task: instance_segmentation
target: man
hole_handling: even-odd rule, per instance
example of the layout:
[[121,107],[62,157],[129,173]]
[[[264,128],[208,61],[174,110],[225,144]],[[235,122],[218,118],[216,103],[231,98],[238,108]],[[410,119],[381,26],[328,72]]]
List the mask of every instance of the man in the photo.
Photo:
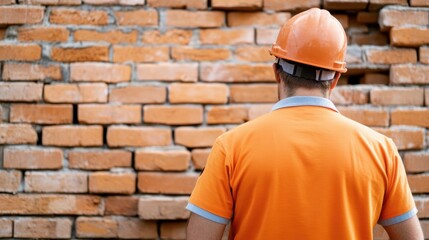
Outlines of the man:
[[340,23],[325,10],[311,9],[292,17],[281,29],[276,42],[269,52],[277,58],[273,68],[278,84],[280,101],[275,105],[270,113],[240,126],[219,137],[214,145],[206,166],[190,198],[187,208],[192,211],[187,230],[188,239],[221,239],[226,223],[231,222],[229,238],[241,240],[258,239],[315,239],[320,240],[345,239],[372,240],[373,227],[378,223],[384,226],[391,239],[424,239],[416,213],[416,209],[401,160],[392,140],[339,114],[333,103],[328,99],[341,74],[346,72],[344,59],[347,45],[346,35]]

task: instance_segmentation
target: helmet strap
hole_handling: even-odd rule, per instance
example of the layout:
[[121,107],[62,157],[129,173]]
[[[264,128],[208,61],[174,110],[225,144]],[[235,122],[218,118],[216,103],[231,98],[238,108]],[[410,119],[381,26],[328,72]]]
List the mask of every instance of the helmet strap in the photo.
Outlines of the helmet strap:
[[286,59],[277,58],[277,64],[281,67],[284,72],[290,75],[311,80],[320,81],[329,81],[333,79],[334,79],[336,71],[328,70],[310,66],[309,65],[301,64],[285,60]]

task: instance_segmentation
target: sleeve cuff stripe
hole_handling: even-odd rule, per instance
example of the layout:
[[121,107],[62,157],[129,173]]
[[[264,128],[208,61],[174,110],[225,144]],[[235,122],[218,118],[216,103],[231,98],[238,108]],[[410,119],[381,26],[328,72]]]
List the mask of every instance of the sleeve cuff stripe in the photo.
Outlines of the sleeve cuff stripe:
[[417,210],[418,209],[414,208],[413,209],[399,216],[383,220],[379,221],[379,224],[383,226],[387,226],[402,222],[409,219],[417,214]]
[[187,204],[186,209],[200,216],[220,224],[227,224],[229,221],[229,219],[224,218],[209,212],[194,205],[190,203]]

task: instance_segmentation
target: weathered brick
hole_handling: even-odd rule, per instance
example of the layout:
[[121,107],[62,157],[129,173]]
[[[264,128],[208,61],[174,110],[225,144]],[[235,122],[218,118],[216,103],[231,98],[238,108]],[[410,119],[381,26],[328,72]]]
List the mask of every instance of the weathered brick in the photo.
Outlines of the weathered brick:
[[251,102],[255,103],[262,102],[278,102],[278,93],[277,88],[278,88],[277,84],[267,84],[247,85],[239,84],[237,85],[230,85],[230,98],[231,103],[247,103]]
[[158,239],[158,230],[156,221],[146,221],[141,219],[135,218],[122,218],[117,220],[118,222],[118,237],[122,239]]
[[144,123],[154,123],[172,125],[180,125],[201,124],[203,121],[203,108],[200,106],[189,106],[185,105],[179,106],[180,105],[170,106],[157,106],[146,105],[144,108]]
[[425,97],[425,101],[424,99],[425,103],[425,106],[429,106],[429,88],[425,88],[425,95],[424,93]]
[[67,147],[74,146],[101,146],[103,143],[103,130],[101,126],[88,126],[66,125],[61,126],[52,126],[44,127],[42,131],[42,145],[61,146]]
[[12,219],[8,219],[4,218],[2,219],[0,219],[0,237],[3,238],[12,238],[13,234],[13,223]]
[[372,32],[358,33],[352,33],[351,36],[350,44],[365,45],[374,45],[383,46],[388,44],[388,37],[386,34],[376,31]]
[[142,41],[143,43],[154,44],[173,44],[188,45],[190,42],[193,34],[191,30],[171,29],[172,30],[168,30],[161,32],[157,30],[149,31],[145,31],[142,36]]
[[84,10],[80,10],[69,8],[58,8],[52,10],[49,18],[49,22],[55,24],[59,24],[82,25],[107,25],[109,22],[109,18],[108,13],[104,11],[94,10],[88,11]]
[[[207,28],[220,27],[224,25],[225,21],[225,13],[218,11],[197,11],[173,10],[167,10],[166,13],[166,26],[171,27],[197,28],[195,27],[203,28]],[[192,21],[189,20],[192,19]]]
[[402,64],[398,65],[394,65],[391,67],[390,74],[390,79],[392,84],[428,84],[429,82],[429,66],[427,65],[417,65],[405,64]]
[[258,46],[241,46],[243,47],[238,47],[235,52],[236,57],[241,60],[245,61],[256,62],[273,62],[275,58],[268,53],[267,47],[263,46],[262,47]]
[[72,220],[68,218],[19,218],[14,220],[14,238],[37,238],[60,239],[70,239],[72,231]]
[[371,103],[375,105],[407,105],[422,106],[424,102],[424,93],[423,89],[417,88],[401,88],[398,87],[394,88],[378,88],[371,90]]
[[173,59],[181,61],[183,60],[188,61],[213,61],[226,60],[230,58],[231,57],[231,53],[228,49],[224,48],[196,48],[184,46],[180,46],[182,47],[176,47],[172,48],[172,52],[171,54]]
[[0,5],[6,5],[15,4],[15,0],[0,0]]
[[22,28],[18,28],[18,39],[19,41],[28,42],[36,41],[55,42],[65,42],[67,41],[69,36],[69,32],[66,28],[60,27],[26,27]]
[[214,106],[210,107],[206,110],[207,114],[207,123],[210,124],[240,124],[248,120],[248,109],[246,106],[238,105],[231,105],[227,106]]
[[139,103],[143,104],[152,103],[164,103],[166,100],[166,88],[162,86],[144,86],[131,85],[127,86],[123,86],[112,88],[109,97],[109,102],[132,103]]
[[334,10],[355,10],[366,9],[367,6],[369,2],[369,0],[323,0],[323,7],[327,9]]
[[428,193],[429,191],[429,175],[408,175],[408,182],[412,193]]
[[407,172],[425,172],[429,171],[429,153],[425,152],[406,152],[404,155],[404,162],[405,168]]
[[115,173],[109,172],[96,172],[89,175],[89,191],[92,193],[98,193],[121,194],[133,194],[136,189],[136,174],[132,172]]
[[378,24],[379,12],[369,12],[361,11],[357,13],[357,15],[356,19],[357,23],[370,24]]
[[372,48],[374,49],[369,49],[364,53],[366,53],[367,61],[371,63],[380,64],[390,64],[411,63],[416,63],[417,61],[417,54],[415,49],[401,49],[379,48]]
[[424,129],[413,127],[392,127],[390,128],[375,128],[375,130],[388,137],[392,138],[396,145],[399,150],[422,149],[424,146]]
[[261,9],[262,7],[263,0],[237,0],[233,1],[225,0],[211,0],[211,5],[213,9],[223,9],[232,10],[230,9],[239,10],[254,10]]
[[155,10],[134,10],[130,11],[121,11],[115,12],[115,17],[118,25],[121,26],[157,26],[158,24],[158,12]]
[[25,192],[34,192],[47,193],[51,192],[60,193],[84,193],[88,192],[88,174],[80,172],[28,172],[28,170],[25,174]]
[[389,111],[385,109],[379,108],[357,107],[338,107],[339,112],[343,115],[353,120],[365,125],[370,126],[388,127],[389,125]]
[[51,53],[51,58],[56,61],[63,62],[74,62],[97,61],[109,61],[109,48],[106,46],[89,46],[87,47],[72,48],[62,47],[53,47]]
[[390,32],[390,36],[391,44],[395,46],[401,46],[416,47],[429,44],[429,29],[428,27],[418,26],[409,26],[405,27],[393,27]]
[[24,146],[26,147],[8,147],[4,149],[3,162],[3,168],[8,169],[61,169],[63,160],[63,153],[61,149],[32,147]]
[[[179,173],[168,173],[146,172],[140,172],[138,175],[138,188],[139,192],[144,193],[149,193],[172,194],[190,194],[194,187],[198,177],[198,174]],[[141,213],[139,207],[139,215]]]
[[87,4],[98,5],[129,5],[133,6],[138,5],[144,5],[145,1],[146,0],[83,0],[83,2]]
[[346,14],[333,14],[333,15],[340,23],[344,29],[348,29],[349,27],[349,16]]
[[186,219],[190,217],[190,212],[185,209],[188,201],[188,197],[142,197],[139,201],[139,214],[140,218],[148,220],[167,219]]
[[429,2],[426,0],[410,0],[410,6],[417,7],[425,7],[429,6]]
[[138,207],[139,197],[135,196],[109,196],[104,199],[105,205],[105,215],[111,215],[132,216],[136,216],[138,213]]
[[186,239],[186,234],[187,222],[185,221],[177,221],[171,222],[164,222],[161,224],[160,231],[160,235],[162,239]]
[[278,27],[282,26],[292,15],[289,13],[276,13],[254,12],[230,12],[227,16],[227,22],[228,26],[233,27],[241,26],[254,27],[265,27],[269,26]]
[[108,170],[112,168],[121,167],[131,167],[132,157],[131,152],[123,150],[109,150],[98,149],[94,150],[73,150],[68,153],[68,167],[72,169],[97,170]]
[[141,123],[142,119],[141,106],[137,105],[113,105],[91,104],[87,104],[83,105],[78,105],[78,119],[79,123],[88,124],[134,124]]
[[3,40],[4,39],[6,35],[6,30],[8,29],[4,28],[0,28],[0,40]]
[[44,17],[44,12],[45,8],[40,6],[12,5],[14,6],[0,6],[0,25],[26,24],[34,24],[41,23]]
[[270,112],[273,105],[274,104],[256,104],[249,107],[249,113],[248,111],[249,120],[252,120],[258,117]]
[[155,146],[167,146],[172,144],[172,131],[168,128],[144,127],[136,127],[116,126],[112,126],[108,128],[107,135],[107,142],[110,147],[119,147],[132,146],[136,147]]
[[302,9],[306,9],[316,7],[320,7],[321,3],[321,0],[303,0],[305,1],[299,0],[286,1],[278,0],[264,0],[264,4],[263,5],[265,10],[273,10],[278,11],[289,10]]
[[190,153],[186,150],[158,150],[142,149],[136,151],[135,156],[135,169],[139,170],[150,171],[184,171],[188,169],[190,161]]
[[90,62],[86,63],[74,63],[70,65],[70,77],[72,81],[79,81],[96,82],[100,81],[103,82],[112,83],[125,82],[130,81],[131,77],[131,67],[127,65],[114,64],[106,63],[93,63]]
[[262,28],[260,29],[256,29],[256,43],[259,45],[269,45],[273,44],[276,40],[279,31],[278,27],[277,29],[268,29]]
[[225,132],[225,128],[221,127],[201,127],[197,128],[193,127],[179,127],[175,129],[175,144],[182,145],[186,147],[211,147],[214,143],[216,138]]
[[170,103],[195,103],[218,104],[222,104],[227,102],[227,98],[228,90],[227,86],[223,84],[206,84],[198,83],[194,84],[180,83],[174,83],[169,86],[169,97]]
[[200,31],[199,39],[202,44],[219,45],[228,45],[249,44],[254,44],[254,30],[250,28],[239,28],[235,29],[229,28],[231,29],[205,29]]
[[74,40],[77,41],[84,41],[101,42],[105,42],[113,44],[124,43],[133,43],[137,42],[138,32],[134,30],[129,32],[125,31],[118,30],[114,30],[102,32],[94,30],[78,30],[74,32]]
[[189,9],[207,9],[207,0],[177,0],[173,1],[169,0],[147,0],[147,5],[151,7],[156,7],[177,8],[185,8],[185,7]]
[[427,218],[429,215],[429,199],[426,197],[421,197],[415,196],[414,199],[416,206],[416,207],[418,210],[417,216],[420,218]]
[[0,102],[37,102],[41,100],[42,96],[43,84],[39,83],[25,82],[0,82]]
[[81,0],[20,0],[18,1],[22,4],[39,5],[57,6],[55,5],[79,5],[81,4]]
[[227,64],[219,63],[211,64],[207,63],[201,65],[201,75],[200,77],[202,81],[215,82],[274,82],[275,80],[272,67],[272,64],[257,64],[253,65],[237,64]]
[[91,217],[78,217],[75,224],[76,230],[76,236],[79,238],[118,238],[118,225],[117,221],[111,218]]
[[137,80],[160,81],[172,81],[195,82],[198,80],[198,63],[161,63],[159,64],[141,64],[137,65]]
[[332,93],[330,97],[331,100],[336,104],[342,105],[359,104],[359,105],[369,103],[369,89],[365,88],[349,86],[340,86],[336,88],[335,88]]
[[389,5],[404,5],[408,7],[408,1],[406,0],[369,0],[369,7],[368,5],[369,10],[378,10],[384,6]]
[[44,101],[52,103],[100,103],[107,102],[108,89],[106,83],[93,83],[89,84],[65,84],[45,85],[44,90]]
[[127,46],[113,46],[113,61],[116,62],[158,62],[167,61],[169,58],[169,48],[165,46],[155,47],[149,47]]
[[421,46],[419,49],[419,60],[420,62],[425,64],[429,64],[429,47],[427,46]]
[[429,12],[416,10],[405,7],[384,7],[379,13],[379,25],[382,30],[387,30],[392,27],[396,27],[406,25],[420,25],[424,26],[429,24]]
[[10,108],[10,122],[23,123],[53,124],[59,124],[72,123],[73,119],[73,110],[72,105],[58,104],[60,105],[46,104],[13,104]]
[[211,149],[196,149],[192,150],[192,160],[193,166],[195,170],[202,170],[205,166],[209,155],[211,151]]
[[61,67],[58,65],[52,65],[30,64],[22,63],[18,64],[10,63],[6,63],[3,67],[3,80],[21,80],[25,81],[50,79],[55,80],[61,80],[62,78]]
[[0,61],[36,61],[41,59],[42,51],[42,49],[40,45],[36,44],[19,44],[1,43],[0,46]]
[[20,171],[10,170],[6,171],[4,170],[0,170],[0,192],[16,193],[19,190],[21,182],[22,175]]
[[393,109],[391,112],[391,124],[394,125],[409,125],[414,126],[429,127],[429,109],[425,108],[410,108],[412,109],[404,108],[400,108],[398,109]]
[[37,141],[37,134],[35,130],[31,125],[25,124],[0,124],[0,144],[35,144]]
[[360,80],[360,84],[381,84],[385,85],[389,84],[389,76],[385,74],[377,73],[365,73],[363,77]]

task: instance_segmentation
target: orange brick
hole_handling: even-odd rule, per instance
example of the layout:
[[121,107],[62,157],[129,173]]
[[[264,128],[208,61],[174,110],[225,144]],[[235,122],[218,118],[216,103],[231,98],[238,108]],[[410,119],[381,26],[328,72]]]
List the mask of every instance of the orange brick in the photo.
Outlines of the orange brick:
[[160,231],[160,235],[162,239],[186,239],[186,234],[187,222],[185,221],[176,221],[172,222],[164,222],[161,224]]
[[423,89],[417,88],[401,88],[398,87],[394,88],[378,88],[371,90],[371,103],[375,105],[405,105],[422,106],[424,102],[424,93]]
[[425,197],[422,197],[414,196],[414,200],[416,205],[416,207],[418,211],[417,216],[420,218],[427,218],[429,215],[429,199]]
[[79,5],[81,4],[81,0],[43,0],[20,0],[20,3],[23,4],[43,5],[55,5],[53,6],[60,5]]
[[6,30],[8,29],[2,28],[4,29],[0,28],[0,40],[3,40],[4,39],[6,35]]
[[263,0],[237,0],[233,1],[227,0],[211,0],[211,5],[213,9],[225,9],[230,10],[228,9],[243,10],[254,10],[261,9],[262,7]]
[[131,67],[127,65],[114,64],[106,63],[93,63],[87,62],[89,63],[74,63],[70,65],[70,77],[72,81],[84,81],[91,82],[100,81],[110,83],[126,82],[131,80]]
[[275,58],[268,53],[267,47],[263,46],[262,47],[258,46],[243,46],[237,48],[235,53],[238,59],[245,61],[256,62],[273,62]]
[[98,5],[129,5],[133,6],[138,5],[144,5],[144,0],[83,0],[83,2],[87,4]]
[[404,162],[405,168],[407,172],[425,172],[429,171],[429,153],[425,152],[406,152],[404,155]]
[[376,45],[383,46],[388,44],[388,37],[386,34],[376,31],[374,32],[356,33],[352,33],[350,42],[351,44],[364,45]]
[[172,8],[185,8],[185,7],[189,9],[207,9],[207,0],[177,0],[173,1],[169,0],[147,0],[147,5],[151,7],[155,7],[157,8],[161,7]]
[[123,147],[128,146],[132,147],[159,146],[167,146],[172,144],[172,131],[168,128],[144,127],[112,126],[108,128],[107,135],[107,142],[110,147]]
[[219,45],[228,45],[249,44],[254,44],[254,30],[250,28],[237,29],[233,29],[229,28],[230,29],[210,29],[200,30],[200,34],[199,39],[202,44]]
[[276,13],[254,12],[230,12],[227,16],[227,20],[228,26],[233,27],[241,26],[254,27],[262,26],[263,27],[269,26],[280,27],[291,17],[291,13]]
[[112,168],[122,167],[124,168],[131,167],[132,157],[131,152],[122,150],[106,150],[100,149],[98,150],[73,150],[68,153],[68,167],[72,169],[95,170],[108,170]]
[[3,168],[8,169],[61,169],[63,164],[63,154],[62,150],[58,149],[50,148],[37,148],[25,146],[26,147],[8,147],[4,149],[3,162]]
[[25,124],[0,124],[0,144],[36,144],[37,140],[37,134],[33,127],[31,125]]
[[13,44],[4,43],[0,44],[0,61],[36,61],[41,59],[42,51],[42,49],[40,45],[36,44],[18,44],[20,45]]
[[144,123],[154,123],[172,125],[182,125],[201,124],[203,121],[203,110],[202,106],[189,106],[185,105],[179,106],[180,105],[170,106],[157,106],[146,105],[144,108]]
[[358,23],[369,24],[378,24],[379,12],[368,12],[360,11],[359,13],[358,11],[357,17],[356,19]]
[[26,81],[37,80],[46,80],[44,79],[61,80],[62,78],[61,67],[58,65],[50,65],[30,64],[22,63],[18,64],[10,63],[5,63],[3,67],[3,80],[15,80],[13,81],[22,80]]
[[363,77],[360,79],[360,83],[363,84],[381,84],[385,85],[389,84],[389,76],[385,74],[375,73],[365,73]]
[[410,6],[417,7],[425,7],[429,6],[429,2],[426,0],[410,0]]
[[133,194],[136,189],[136,177],[135,173],[131,172],[116,173],[106,172],[96,172],[89,175],[89,191],[92,193],[98,193],[121,194]]
[[252,120],[258,117],[270,112],[273,105],[274,104],[254,104],[249,108],[248,117],[249,115],[249,120]]
[[391,115],[391,124],[394,125],[408,125],[425,127],[429,127],[429,110],[426,108],[415,108],[409,109],[399,108],[401,109],[396,109],[392,110]]
[[113,62],[125,62],[129,61],[134,62],[158,62],[167,61],[169,58],[169,48],[165,46],[155,47],[149,47],[127,46],[113,46]]
[[201,80],[211,82],[275,82],[274,73],[273,74],[272,64],[257,64],[253,65],[239,64],[225,64],[219,63],[211,64],[207,63],[201,65]]
[[42,131],[42,141],[43,145],[60,146],[68,147],[75,146],[101,146],[103,143],[103,130],[101,126],[88,126],[66,125],[61,126],[52,126],[44,127]]
[[429,88],[426,88],[425,91],[425,95],[424,93],[425,97],[425,106],[429,106]]
[[12,5],[14,6],[0,6],[0,25],[4,25],[25,24],[35,24],[43,22],[45,8],[40,6]]
[[[194,187],[198,176],[197,174],[175,173],[168,173],[146,172],[140,172],[138,175],[138,188],[139,192],[144,193],[149,193],[172,194],[190,194]],[[139,206],[139,215],[141,210]]]
[[109,196],[105,198],[105,214],[108,215],[134,216],[138,215],[138,205],[139,197],[135,196]]
[[18,31],[18,39],[19,41],[30,42],[35,41],[56,42],[65,42],[68,40],[69,36],[69,32],[66,28],[60,27],[27,27],[23,28],[19,28]]
[[429,66],[425,65],[418,65],[402,64],[400,65],[394,65],[391,67],[390,74],[390,79],[392,84],[428,84],[429,82]]
[[137,105],[113,105],[91,104],[85,105],[79,105],[78,110],[78,117],[79,123],[88,124],[126,124],[141,123],[142,119],[141,106]]
[[158,239],[157,221],[147,221],[137,218],[122,218],[117,220],[118,222],[118,237],[121,239]]
[[349,27],[349,16],[346,14],[333,14],[333,15],[341,24],[344,29],[348,29]]
[[28,172],[28,170],[25,174],[25,192],[34,192],[47,193],[51,192],[60,193],[84,193],[88,192],[88,174],[80,172]]
[[117,221],[111,218],[91,217],[78,217],[75,224],[76,230],[76,236],[79,238],[118,238],[118,226]]
[[74,41],[80,41],[105,42],[113,44],[124,43],[134,43],[137,41],[138,33],[137,31],[129,31],[129,32],[118,30],[114,30],[103,32],[98,31],[94,30],[78,30],[74,32]]
[[378,64],[389,64],[410,63],[416,63],[417,61],[417,54],[415,49],[395,49],[383,48],[379,49],[375,48],[376,49],[370,49],[365,52],[367,59],[368,62]]
[[51,56],[52,60],[63,62],[74,62],[97,61],[109,61],[109,50],[107,46],[87,46],[89,47],[69,48],[57,47],[53,47],[51,52]]
[[143,104],[152,103],[164,103],[166,100],[166,88],[162,86],[143,86],[130,85],[126,86],[122,86],[111,89],[109,97],[109,102],[132,103],[139,103]]
[[107,85],[103,83],[92,83],[90,84],[65,84],[45,85],[44,90],[44,100],[48,102],[55,103],[100,103],[107,102],[107,98],[108,90]]
[[198,63],[161,63],[159,64],[141,64],[137,65],[137,80],[162,81],[173,81],[196,82],[198,79]]
[[68,105],[36,104],[12,104],[10,110],[10,122],[32,123],[45,124],[57,124],[72,123],[73,119],[73,110],[72,105]]
[[13,221],[10,219],[2,218],[4,219],[0,219],[0,237],[5,238],[12,238],[13,234]]
[[369,2],[369,0],[323,0],[323,7],[330,10],[357,10],[366,9],[367,6]]
[[155,10],[135,10],[131,11],[121,11],[115,12],[115,16],[117,24],[120,26],[157,26],[158,24],[158,12]]
[[172,58],[176,60],[180,60],[201,61],[213,61],[226,60],[230,58],[231,54],[229,50],[224,48],[196,48],[190,47],[184,46],[186,47],[176,47],[172,48]]
[[304,9],[316,7],[320,7],[321,3],[321,0],[295,0],[284,2],[286,1],[278,0],[264,0],[264,9],[267,10],[283,11],[284,10]]
[[274,43],[276,41],[279,30],[280,29],[256,29],[256,43],[260,45],[270,45]]
[[217,137],[218,137],[226,131],[226,129],[222,127],[201,127],[197,128],[193,127],[179,127],[175,129],[175,144],[182,145],[186,147],[211,147],[214,143]]
[[369,89],[359,87],[347,86],[340,86],[336,88],[335,88],[330,97],[330,98],[335,104],[344,105],[357,104],[361,105],[364,104],[369,103]]
[[[166,10],[166,26],[171,27],[200,28],[205,28],[220,27],[224,25],[225,21],[225,13],[218,11],[197,11],[175,10]],[[192,19],[192,21],[188,20]]]
[[195,103],[218,104],[223,104],[227,102],[227,98],[228,90],[227,86],[223,84],[207,84],[197,83],[193,84],[181,83],[174,83],[169,86],[169,97],[170,103]]
[[71,239],[72,227],[72,220],[68,218],[32,218],[29,217],[25,218],[19,218],[14,220],[14,238],[48,238],[67,239]]
[[[154,44],[173,44],[188,45],[190,42],[193,34],[191,30],[170,29],[172,30],[167,30],[163,32],[158,31],[158,30],[149,31],[145,31],[142,36],[142,41],[143,43]],[[170,0],[167,1],[171,2]]]
[[0,170],[0,192],[5,192],[14,193],[18,192],[21,184],[21,181],[22,175],[20,171],[9,170],[9,171]]
[[428,193],[429,191],[429,176],[427,175],[408,175],[408,182],[412,193]]
[[265,102],[273,102],[273,103],[278,101],[278,93],[276,84],[269,84],[247,85],[238,85],[230,85],[230,98],[232,103]]
[[0,5],[6,5],[15,4],[15,0],[0,0]]
[[154,171],[184,171],[188,169],[190,160],[190,153],[186,150],[157,150],[144,149],[140,150],[137,150],[135,154],[135,170]]
[[370,9],[368,10],[378,10],[384,6],[389,5],[404,5],[408,7],[408,1],[406,0],[370,0],[369,3],[370,3],[368,8]]
[[8,194],[0,194],[0,200],[3,204],[0,204],[0,214],[27,215],[100,215],[103,211],[103,205],[100,197],[98,196],[75,195],[53,194],[18,194],[14,195]]
[[244,106],[238,105],[231,105],[227,106],[213,106],[207,109],[207,123],[210,124],[240,124],[248,120],[248,108]]
[[339,112],[343,115],[353,120],[365,125],[369,126],[373,126],[388,127],[389,125],[389,114],[388,110],[379,108],[357,107],[338,107]]
[[407,27],[393,27],[390,32],[390,36],[391,44],[395,46],[403,46],[416,47],[429,44],[429,27],[409,26]]
[[139,214],[140,218],[147,220],[180,219],[186,219],[190,217],[190,212],[185,209],[188,201],[188,197],[142,197],[139,201]]
[[209,155],[211,151],[211,149],[196,149],[192,150],[192,160],[193,166],[195,170],[202,170],[205,166]]
[[0,82],[0,101],[17,102],[37,102],[41,100],[42,96],[43,84],[39,83],[23,82]]
[[107,25],[109,21],[109,17],[107,12],[94,10],[89,11],[73,9],[59,8],[52,10],[49,18],[49,22],[53,24],[61,24],[84,25]]
[[419,49],[419,58],[420,62],[425,64],[429,64],[429,47],[427,46],[421,46]]
[[424,146],[424,129],[413,127],[392,127],[387,129],[385,128],[375,128],[375,130],[388,137],[392,138],[396,145],[399,150],[422,149]]
[[420,25],[424,26],[429,24],[429,12],[425,11],[414,10],[406,7],[385,7],[380,11],[379,22],[380,28],[383,30],[387,30],[392,27],[407,25]]

